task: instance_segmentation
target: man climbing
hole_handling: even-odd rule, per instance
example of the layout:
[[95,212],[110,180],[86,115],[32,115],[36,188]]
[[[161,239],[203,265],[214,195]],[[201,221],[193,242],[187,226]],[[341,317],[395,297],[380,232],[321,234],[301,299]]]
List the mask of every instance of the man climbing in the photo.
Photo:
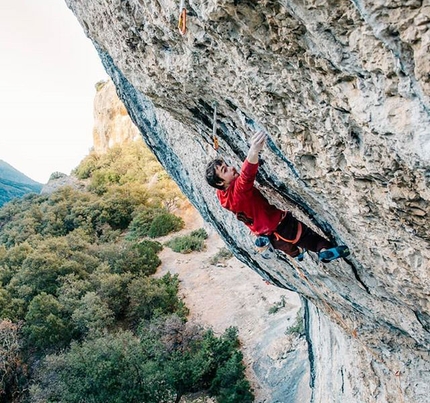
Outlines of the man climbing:
[[258,168],[259,153],[265,145],[267,135],[260,131],[253,136],[247,156],[239,174],[234,167],[229,166],[221,159],[216,159],[210,162],[206,169],[206,179],[209,185],[217,189],[217,196],[222,206],[235,214],[237,218],[250,228],[252,232],[258,236],[267,236],[274,247],[293,257],[299,257],[304,249],[317,253],[321,261],[326,262],[349,255],[348,249],[345,245],[335,246],[329,241],[318,234],[294,217],[290,212],[281,210],[270,204],[254,184]]

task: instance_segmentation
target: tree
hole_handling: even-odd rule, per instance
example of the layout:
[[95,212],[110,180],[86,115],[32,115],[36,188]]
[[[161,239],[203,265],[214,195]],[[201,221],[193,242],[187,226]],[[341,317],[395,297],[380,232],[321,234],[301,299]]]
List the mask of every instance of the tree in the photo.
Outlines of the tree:
[[156,245],[150,245],[149,243],[135,244],[129,242],[101,245],[96,251],[98,258],[107,263],[111,268],[112,272],[120,274],[128,272],[135,274],[139,274],[148,275],[153,274],[161,262],[156,252],[160,248]]
[[109,334],[96,338],[86,340],[81,343],[72,343],[70,350],[62,354],[48,356],[44,361],[38,372],[35,383],[31,390],[31,397],[33,402],[49,402],[79,403],[83,402],[104,403],[142,403],[158,403],[170,401],[172,393],[166,388],[163,374],[159,369],[159,364],[149,358],[138,338],[127,332],[121,331],[115,334]]
[[69,343],[73,336],[72,329],[67,318],[64,317],[64,308],[54,296],[42,293],[32,300],[29,305],[28,311],[25,317],[24,333],[27,337],[27,342],[37,349],[45,349],[51,347],[60,347]]
[[133,324],[137,324],[143,319],[150,319],[156,316],[166,316],[170,314],[175,313],[184,318],[187,315],[188,311],[184,304],[177,295],[179,284],[178,275],[172,276],[169,272],[161,278],[157,278],[139,277],[132,280],[128,287],[128,295],[129,299],[128,316]]
[[243,356],[238,349],[237,329],[230,328],[218,339],[211,330],[204,330],[200,327],[183,321],[179,316],[174,314],[164,318],[157,318],[149,323],[142,323],[139,332],[142,342],[146,349],[151,352],[153,359],[163,364],[163,371],[166,377],[166,387],[174,391],[176,396],[175,403],[179,402],[184,394],[208,389],[221,403],[249,403],[253,401],[253,395],[244,374],[245,367],[242,362]]
[[8,320],[0,320],[0,399],[6,399],[1,401],[11,401],[13,396],[20,395],[23,387],[26,383],[27,379],[27,369],[21,356],[22,342],[20,338],[20,330],[21,326]]
[[114,323],[114,314],[109,308],[106,302],[105,302],[94,292],[88,292],[81,298],[79,306],[74,311],[72,315],[72,320],[78,330],[82,333],[95,332],[100,331],[109,327]]

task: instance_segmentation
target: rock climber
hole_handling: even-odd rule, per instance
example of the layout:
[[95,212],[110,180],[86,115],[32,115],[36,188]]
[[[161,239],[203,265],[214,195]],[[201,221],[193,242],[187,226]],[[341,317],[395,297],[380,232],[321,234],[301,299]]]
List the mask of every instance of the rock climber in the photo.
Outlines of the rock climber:
[[243,222],[255,235],[268,238],[275,249],[278,249],[293,257],[301,259],[305,250],[316,252],[320,260],[326,263],[338,258],[348,256],[350,252],[345,245],[335,246],[330,241],[319,235],[303,223],[298,220],[288,211],[283,211],[270,204],[254,184],[259,164],[259,154],[266,142],[267,134],[259,130],[252,138],[250,147],[246,158],[239,174],[234,167],[228,165],[221,159],[215,159],[208,164],[206,170],[206,179],[209,185],[217,189],[216,194],[222,206],[236,215],[237,219]]

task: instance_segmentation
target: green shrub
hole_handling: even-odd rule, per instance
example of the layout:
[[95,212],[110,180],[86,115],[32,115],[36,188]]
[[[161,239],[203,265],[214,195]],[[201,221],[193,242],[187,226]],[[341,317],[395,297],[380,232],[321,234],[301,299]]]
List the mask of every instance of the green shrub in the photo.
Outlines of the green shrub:
[[299,337],[304,335],[305,333],[304,321],[303,314],[303,310],[299,309],[297,313],[296,319],[294,324],[287,329],[286,333],[289,334],[295,334],[299,336]]
[[192,231],[190,234],[191,237],[195,237],[200,239],[205,240],[208,238],[208,235],[205,229],[204,228],[200,228],[200,229]]
[[282,295],[281,298],[281,300],[273,305],[273,306],[269,308],[269,314],[273,314],[277,312],[282,308],[284,308],[286,304],[285,298],[286,297]]
[[128,317],[136,324],[143,319],[149,319],[155,316],[165,315],[175,313],[181,316],[186,317],[187,311],[182,301],[177,296],[179,284],[178,275],[173,276],[169,273],[159,279],[146,277],[139,277],[131,281],[128,287],[128,295],[130,303],[128,309]]
[[125,239],[133,240],[148,236],[152,223],[155,217],[160,214],[165,213],[165,210],[154,208],[146,208],[143,210],[139,210],[134,212],[134,216],[128,228],[128,233]]
[[108,402],[115,403],[125,402],[134,403],[142,402],[153,403],[172,401],[170,392],[165,386],[165,381],[159,365],[155,362],[149,361],[146,353],[138,338],[127,332],[121,331],[115,334],[107,334],[102,337],[84,340],[81,344],[73,343],[68,351],[61,354],[48,356],[40,365],[36,380],[31,387],[31,402],[56,402],[79,403],[83,402],[104,403]]
[[157,254],[161,247],[161,244],[153,242],[149,241],[144,243],[134,244],[128,242],[113,244],[100,245],[96,252],[99,259],[107,263],[110,267],[112,272],[120,274],[128,272],[136,274],[150,275],[155,273],[157,267],[160,265],[161,261],[157,255]]
[[157,241],[153,241],[145,239],[141,241],[140,241],[138,245],[143,248],[148,248],[150,249],[156,254],[162,250],[163,249],[163,245],[159,242]]
[[53,172],[50,176],[49,181],[63,178],[67,177],[67,175],[61,172],[57,171],[55,172]]
[[27,342],[33,347],[40,349],[50,348],[59,346],[63,346],[69,342],[73,337],[68,319],[64,317],[64,308],[60,302],[54,297],[45,293],[41,293],[32,300],[29,305],[28,311],[25,318],[24,333],[27,338]]
[[205,247],[204,240],[200,238],[194,237],[190,235],[176,237],[166,243],[172,250],[176,252],[185,254],[190,253],[193,251],[202,251]]
[[224,262],[227,260],[228,260],[233,257],[233,255],[227,248],[223,247],[224,248],[220,248],[218,252],[211,258],[210,263],[210,264],[215,265],[219,263]]
[[184,227],[184,222],[181,218],[174,215],[170,213],[166,213],[158,215],[154,218],[150,226],[148,233],[148,237],[154,238],[167,235],[169,233],[178,231]]

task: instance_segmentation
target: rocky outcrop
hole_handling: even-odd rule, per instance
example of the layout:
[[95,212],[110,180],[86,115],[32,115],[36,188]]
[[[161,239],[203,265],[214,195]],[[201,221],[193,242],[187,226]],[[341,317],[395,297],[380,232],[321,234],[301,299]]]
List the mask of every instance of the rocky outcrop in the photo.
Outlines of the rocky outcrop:
[[[179,34],[177,26],[179,2],[127,0],[66,0],[87,34],[91,38],[128,111],[150,148],[207,221],[211,222],[238,258],[270,282],[297,292],[306,298],[307,326],[313,402],[424,402],[428,400],[430,321],[428,300],[429,272],[430,93],[429,48],[430,4],[415,0],[401,1],[248,1],[232,0],[185,2],[188,14],[186,35]],[[299,264],[282,255],[268,262],[253,254],[253,238],[230,213],[220,209],[213,191],[202,183],[206,163],[218,154],[237,167],[247,153],[249,134],[259,126],[270,134],[257,183],[273,203],[293,211],[302,220],[334,241],[345,243],[354,251],[349,259],[323,266],[309,255]],[[212,134],[215,102],[217,106],[216,133],[220,148],[214,151]]]
[[85,182],[79,179],[72,175],[69,176],[63,173],[59,172],[54,172],[50,177],[48,183],[43,186],[40,193],[43,194],[50,194],[64,187],[69,187],[74,189],[83,191],[85,188]]
[[98,154],[104,154],[112,147],[117,144],[127,143],[141,137],[138,129],[132,122],[129,117],[126,109],[123,103],[115,95],[115,87],[111,81],[97,83],[96,88],[97,92],[95,97],[94,108],[93,146],[94,151]]

